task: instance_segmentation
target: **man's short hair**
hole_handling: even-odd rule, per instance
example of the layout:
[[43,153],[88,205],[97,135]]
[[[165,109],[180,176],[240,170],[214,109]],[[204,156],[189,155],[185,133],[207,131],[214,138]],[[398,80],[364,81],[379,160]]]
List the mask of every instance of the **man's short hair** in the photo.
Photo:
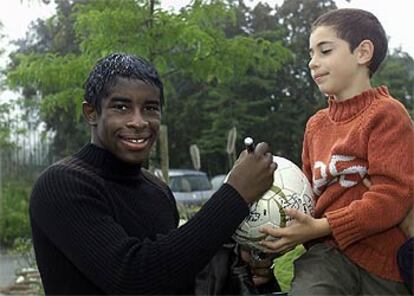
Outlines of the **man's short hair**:
[[386,33],[378,19],[371,13],[365,10],[348,8],[343,8],[330,11],[317,18],[312,25],[311,32],[313,32],[319,26],[332,26],[336,32],[338,37],[348,42],[351,52],[364,40],[370,40],[374,46],[374,51],[373,56],[368,66],[370,71],[370,77],[374,74],[387,55],[388,43]]
[[118,77],[141,80],[158,88],[160,92],[160,100],[162,105],[164,100],[163,85],[158,73],[153,65],[143,58],[131,54],[121,53],[113,53],[99,60],[93,68],[84,84],[85,93],[84,94],[84,100],[93,106],[99,114],[101,111],[101,105],[102,99],[107,97],[112,86],[114,86]]

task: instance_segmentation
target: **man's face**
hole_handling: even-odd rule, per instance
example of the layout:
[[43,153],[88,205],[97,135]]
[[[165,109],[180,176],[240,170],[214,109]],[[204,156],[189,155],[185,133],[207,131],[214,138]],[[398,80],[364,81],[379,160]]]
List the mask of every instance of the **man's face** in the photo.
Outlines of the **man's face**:
[[337,99],[346,99],[360,93],[363,86],[361,84],[367,80],[367,68],[359,62],[357,55],[356,50],[352,53],[347,42],[337,37],[336,31],[332,27],[326,26],[319,26],[312,33],[309,40],[309,50],[311,59],[309,65],[312,77],[319,88],[325,94],[334,96]]
[[118,78],[116,84],[111,88],[107,97],[102,99],[101,104],[101,113],[96,115],[96,123],[92,129],[92,143],[109,151],[122,161],[133,164],[141,164],[148,158],[151,148],[156,140],[160,126],[161,116],[161,111],[160,92],[158,88],[152,85],[136,79]]

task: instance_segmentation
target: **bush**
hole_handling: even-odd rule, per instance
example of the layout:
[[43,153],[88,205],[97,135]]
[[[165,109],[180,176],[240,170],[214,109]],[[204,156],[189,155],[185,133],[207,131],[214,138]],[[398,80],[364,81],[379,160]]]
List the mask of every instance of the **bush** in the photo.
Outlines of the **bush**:
[[32,183],[23,179],[18,181],[5,181],[3,184],[2,197],[0,206],[2,207],[2,214],[0,218],[0,244],[6,247],[11,247],[17,238],[29,239],[31,235],[28,210],[29,206],[29,199]]
[[17,255],[17,262],[19,267],[22,268],[33,268],[37,269],[37,265],[36,263],[34,250],[32,242],[33,241],[29,238],[22,238],[20,237],[15,239],[12,247],[11,254]]

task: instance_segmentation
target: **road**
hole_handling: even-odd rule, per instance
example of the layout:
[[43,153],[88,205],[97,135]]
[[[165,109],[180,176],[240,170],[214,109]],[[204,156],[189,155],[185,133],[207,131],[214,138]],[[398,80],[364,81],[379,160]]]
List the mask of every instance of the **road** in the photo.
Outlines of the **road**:
[[19,269],[18,258],[18,257],[14,255],[7,254],[4,249],[0,249],[0,287],[4,287],[7,286],[12,283],[15,279],[15,272],[18,267]]

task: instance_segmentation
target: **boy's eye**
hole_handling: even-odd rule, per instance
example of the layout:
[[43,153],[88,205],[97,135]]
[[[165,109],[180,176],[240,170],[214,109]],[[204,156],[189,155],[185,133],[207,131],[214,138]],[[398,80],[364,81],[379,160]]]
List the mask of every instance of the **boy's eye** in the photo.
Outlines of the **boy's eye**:
[[328,54],[333,50],[331,49],[324,49],[320,51],[322,52],[320,53],[324,54]]

